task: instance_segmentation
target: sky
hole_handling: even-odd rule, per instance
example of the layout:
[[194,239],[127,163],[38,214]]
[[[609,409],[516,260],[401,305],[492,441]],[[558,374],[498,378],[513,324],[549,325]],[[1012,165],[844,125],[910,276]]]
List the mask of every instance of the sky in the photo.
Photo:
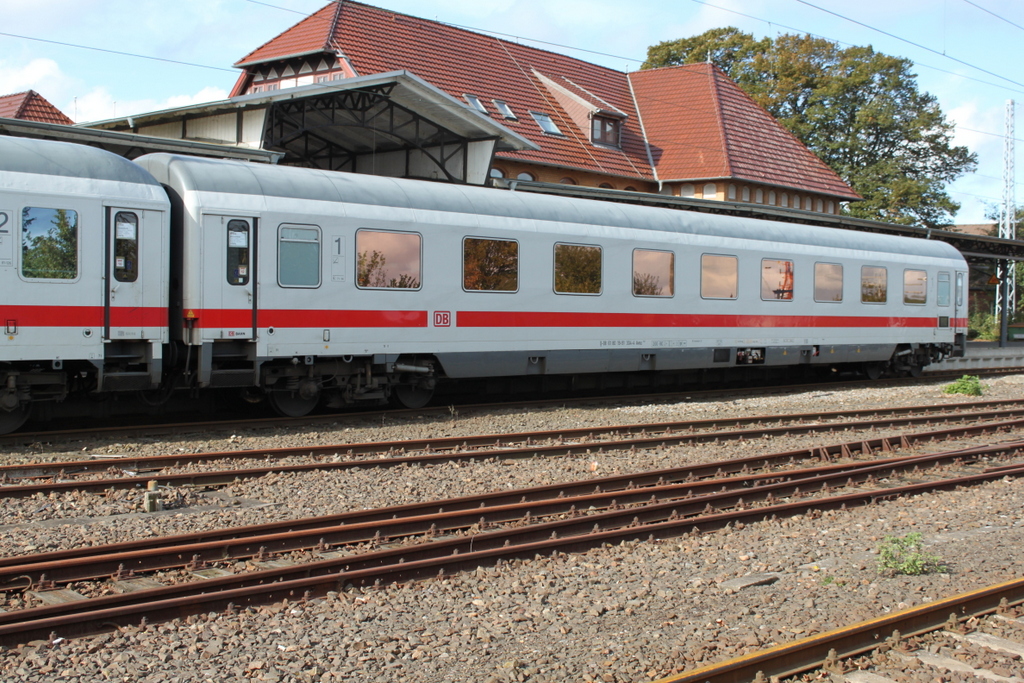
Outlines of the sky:
[[[789,33],[810,34],[848,45],[871,45],[876,51],[912,59],[920,90],[933,94],[956,131],[954,141],[978,154],[978,169],[947,187],[951,197],[961,205],[955,223],[982,223],[997,210],[1003,199],[1007,100],[1016,100],[1015,195],[1024,194],[1024,59],[1024,0],[668,0],[406,0],[367,0],[367,4],[447,23],[558,52],[623,71],[638,70],[650,45],[699,34],[711,28],[733,26],[760,37]],[[77,122],[95,121],[227,98],[240,70],[231,66],[254,49],[328,3],[321,0],[0,0],[0,95],[34,89]]]

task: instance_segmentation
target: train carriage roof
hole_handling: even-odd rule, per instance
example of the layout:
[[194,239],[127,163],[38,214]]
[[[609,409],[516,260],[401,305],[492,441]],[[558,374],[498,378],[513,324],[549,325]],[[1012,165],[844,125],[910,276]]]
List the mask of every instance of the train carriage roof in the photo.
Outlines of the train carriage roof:
[[227,160],[217,160],[160,153],[143,156],[135,160],[163,182],[180,191],[244,194],[392,207],[406,209],[649,230],[813,246],[874,251],[940,258],[962,259],[956,248],[946,242],[722,215],[508,191],[489,188],[291,167],[274,166]]
[[7,136],[0,136],[0,172],[14,172],[82,179],[103,180],[159,187],[159,183],[146,171],[127,159],[111,152],[84,145],[53,141]]

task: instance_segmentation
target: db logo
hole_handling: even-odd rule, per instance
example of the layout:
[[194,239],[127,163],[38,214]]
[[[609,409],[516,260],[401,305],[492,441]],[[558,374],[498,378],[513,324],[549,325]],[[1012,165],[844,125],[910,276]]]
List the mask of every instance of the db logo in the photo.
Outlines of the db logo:
[[434,311],[434,327],[451,327],[451,315],[450,311]]

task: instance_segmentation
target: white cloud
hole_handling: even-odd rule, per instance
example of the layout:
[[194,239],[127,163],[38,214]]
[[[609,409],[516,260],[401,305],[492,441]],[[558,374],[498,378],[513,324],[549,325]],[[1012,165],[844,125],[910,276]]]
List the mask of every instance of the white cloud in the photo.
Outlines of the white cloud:
[[48,99],[55,98],[60,99],[71,84],[71,79],[61,72],[58,64],[54,60],[46,58],[36,58],[25,64],[16,64],[6,61],[0,60],[0,94],[10,94],[31,90],[35,90]]
[[[163,100],[144,99],[123,101],[116,101],[106,88],[95,88],[84,96],[76,98],[74,105],[78,115],[75,120],[79,122],[88,122],[104,120],[182,107],[200,103],[227,99],[228,92],[220,88],[206,86],[194,94],[173,95]],[[69,110],[68,115],[73,116]]]

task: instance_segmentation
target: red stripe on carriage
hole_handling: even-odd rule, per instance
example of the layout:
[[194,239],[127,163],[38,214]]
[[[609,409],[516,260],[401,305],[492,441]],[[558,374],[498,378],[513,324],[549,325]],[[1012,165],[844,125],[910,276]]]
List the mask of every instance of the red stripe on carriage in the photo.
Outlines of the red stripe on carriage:
[[938,318],[930,317],[847,316],[778,316],[705,314],[697,315],[681,314],[538,312],[459,311],[456,315],[456,326],[467,328],[585,327],[632,328],[848,328],[852,327],[875,328],[933,328],[938,326]]
[[282,328],[309,328],[313,327],[334,328],[427,328],[428,315],[426,311],[349,310],[259,310],[258,315],[258,327],[263,328],[269,327]]

